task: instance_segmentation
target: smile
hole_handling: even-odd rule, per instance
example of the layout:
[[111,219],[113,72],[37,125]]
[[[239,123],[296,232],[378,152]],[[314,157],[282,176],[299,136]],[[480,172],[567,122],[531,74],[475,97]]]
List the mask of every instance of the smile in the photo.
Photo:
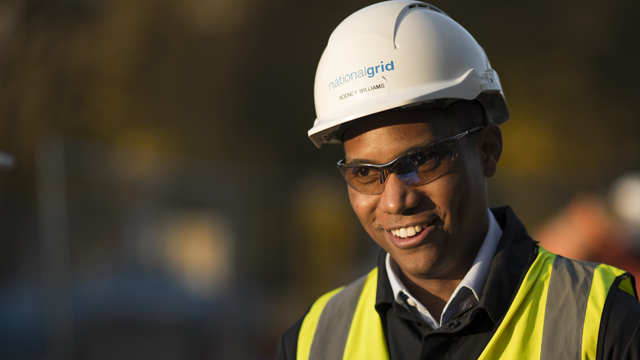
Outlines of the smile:
[[399,237],[404,238],[415,236],[415,235],[420,233],[423,229],[423,226],[419,225],[415,225],[417,226],[411,226],[404,228],[402,228],[391,230],[391,233],[395,236]]
[[419,224],[420,225],[411,226],[390,230],[390,231],[394,236],[402,238],[406,238],[415,236],[419,234],[424,229],[434,224],[435,222],[435,218],[434,220],[428,223],[423,225]]

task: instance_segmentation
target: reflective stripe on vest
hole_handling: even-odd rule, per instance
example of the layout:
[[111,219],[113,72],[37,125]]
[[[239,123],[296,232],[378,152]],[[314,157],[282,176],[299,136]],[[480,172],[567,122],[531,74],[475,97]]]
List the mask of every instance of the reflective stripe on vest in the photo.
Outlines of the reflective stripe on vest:
[[[538,256],[528,271],[511,305],[496,332],[478,359],[595,359],[600,322],[607,295],[612,284],[617,283],[619,288],[637,297],[628,275],[623,271],[607,265],[567,259],[549,252],[540,247]],[[316,301],[303,321],[299,336],[297,354],[297,360],[369,359],[374,360],[388,360],[389,357],[379,316],[375,309],[377,278],[377,267],[366,276],[346,287],[334,290]]]

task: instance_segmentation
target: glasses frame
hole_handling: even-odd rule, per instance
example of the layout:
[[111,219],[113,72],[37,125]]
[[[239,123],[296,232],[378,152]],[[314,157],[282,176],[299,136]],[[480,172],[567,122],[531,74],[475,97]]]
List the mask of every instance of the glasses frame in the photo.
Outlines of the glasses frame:
[[[336,165],[338,169],[349,186],[356,191],[363,194],[372,195],[378,195],[384,192],[384,186],[390,173],[395,173],[394,166],[400,160],[412,155],[423,152],[428,149],[438,145],[449,144],[461,139],[467,135],[480,131],[485,127],[483,126],[478,126],[453,136],[432,143],[424,147],[410,151],[385,164],[372,164],[362,163],[354,165],[346,165],[345,162],[346,158],[339,160]],[[367,167],[377,169],[380,173],[380,182],[383,186],[381,192],[370,194],[364,193],[356,189],[346,178],[346,168]],[[404,182],[402,183],[408,186],[418,186],[426,184],[433,181],[439,177],[437,174],[436,176],[424,182],[411,185]],[[455,152],[454,157],[449,166],[454,162],[457,157],[457,149],[454,148]]]

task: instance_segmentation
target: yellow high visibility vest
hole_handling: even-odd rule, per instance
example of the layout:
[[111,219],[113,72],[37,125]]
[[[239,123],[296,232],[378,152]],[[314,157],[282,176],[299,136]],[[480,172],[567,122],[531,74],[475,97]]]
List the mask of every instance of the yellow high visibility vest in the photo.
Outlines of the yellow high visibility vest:
[[[478,359],[572,359],[595,360],[599,328],[607,294],[613,285],[637,298],[628,273],[608,265],[568,259],[551,253],[540,247],[538,256],[528,271],[513,301],[495,333]],[[297,353],[297,360],[324,360],[345,359],[390,360],[379,315],[375,309],[378,268],[347,287],[337,289],[322,296],[313,305],[303,321],[299,334]]]

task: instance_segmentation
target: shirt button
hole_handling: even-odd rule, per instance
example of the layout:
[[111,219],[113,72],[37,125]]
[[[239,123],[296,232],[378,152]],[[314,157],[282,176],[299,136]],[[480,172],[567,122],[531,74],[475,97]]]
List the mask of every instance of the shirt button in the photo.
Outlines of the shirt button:
[[414,306],[414,307],[416,306],[416,302],[413,300],[409,298],[408,300],[407,298],[407,302],[410,306]]

